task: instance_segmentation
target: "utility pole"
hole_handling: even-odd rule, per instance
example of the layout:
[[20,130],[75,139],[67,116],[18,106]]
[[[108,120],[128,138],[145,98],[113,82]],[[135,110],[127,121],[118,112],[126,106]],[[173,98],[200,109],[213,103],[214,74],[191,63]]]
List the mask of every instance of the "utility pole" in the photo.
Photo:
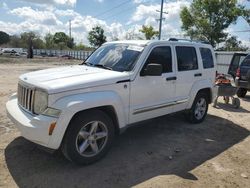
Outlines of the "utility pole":
[[69,20],[69,36],[71,40],[71,20]]
[[163,17],[162,19],[163,11],[163,6],[164,0],[161,0],[161,9],[160,13],[159,26],[159,34],[158,39],[161,40],[161,31],[162,25],[162,21]]

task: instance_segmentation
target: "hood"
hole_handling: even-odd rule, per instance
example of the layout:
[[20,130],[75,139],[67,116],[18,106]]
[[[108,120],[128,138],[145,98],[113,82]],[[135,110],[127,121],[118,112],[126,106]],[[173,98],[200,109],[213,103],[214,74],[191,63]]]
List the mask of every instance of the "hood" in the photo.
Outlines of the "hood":
[[38,87],[47,90],[49,94],[61,92],[71,90],[88,88],[89,87],[94,87],[102,85],[113,84],[117,82],[125,79],[129,79],[129,72],[120,72],[94,67],[87,66],[83,65],[76,65],[72,66],[68,66],[48,69],[27,73],[20,76],[20,81],[32,86]]

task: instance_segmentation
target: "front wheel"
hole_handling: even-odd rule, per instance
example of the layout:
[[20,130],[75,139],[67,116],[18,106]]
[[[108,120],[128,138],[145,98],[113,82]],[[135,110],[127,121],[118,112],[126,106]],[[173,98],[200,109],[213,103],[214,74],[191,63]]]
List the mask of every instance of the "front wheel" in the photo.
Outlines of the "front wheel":
[[108,151],[111,146],[112,142],[114,138],[114,126],[112,121],[109,116],[105,113],[99,110],[91,110],[93,111],[88,111],[77,114],[71,121],[63,141],[62,147],[62,151],[66,158],[76,163],[81,164],[89,164],[94,162],[102,158]]
[[208,106],[208,98],[206,94],[204,93],[198,93],[194,101],[190,110],[188,110],[187,116],[188,120],[192,123],[201,123],[205,118],[207,114]]

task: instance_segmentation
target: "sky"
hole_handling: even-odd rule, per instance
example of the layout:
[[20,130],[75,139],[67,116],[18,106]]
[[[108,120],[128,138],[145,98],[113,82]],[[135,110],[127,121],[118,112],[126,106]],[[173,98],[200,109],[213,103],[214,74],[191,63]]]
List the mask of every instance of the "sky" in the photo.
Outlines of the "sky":
[[[53,33],[61,31],[69,34],[69,20],[71,20],[72,36],[75,40],[76,43],[82,43],[88,46],[88,39],[87,41],[88,32],[94,27],[98,25],[104,29],[107,40],[132,38],[132,36],[143,37],[143,36],[139,31],[142,25],[152,25],[158,31],[159,23],[157,20],[159,17],[160,4],[161,0],[0,0],[0,30],[6,32],[11,35],[18,34],[23,32],[34,31],[43,37],[48,33]],[[170,37],[183,38],[184,33],[181,29],[181,21],[179,16],[181,9],[185,6],[190,6],[192,0],[164,0],[164,9],[162,29],[162,39],[166,39]],[[250,32],[240,32],[250,29],[249,24],[242,18],[238,18],[237,23],[232,25],[226,30],[230,35],[237,36],[240,41],[245,45],[250,46]],[[247,7],[250,8],[250,0],[238,0],[238,3]]]

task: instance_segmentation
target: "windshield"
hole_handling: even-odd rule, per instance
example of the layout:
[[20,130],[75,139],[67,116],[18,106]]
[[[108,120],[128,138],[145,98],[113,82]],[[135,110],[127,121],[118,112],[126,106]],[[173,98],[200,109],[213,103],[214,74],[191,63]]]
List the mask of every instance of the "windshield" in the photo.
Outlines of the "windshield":
[[108,44],[103,46],[102,46],[95,51],[86,61],[85,63],[89,65],[105,68],[111,69],[112,70],[121,72],[126,71],[131,71],[135,65],[136,61],[144,48],[143,46],[127,44]]

